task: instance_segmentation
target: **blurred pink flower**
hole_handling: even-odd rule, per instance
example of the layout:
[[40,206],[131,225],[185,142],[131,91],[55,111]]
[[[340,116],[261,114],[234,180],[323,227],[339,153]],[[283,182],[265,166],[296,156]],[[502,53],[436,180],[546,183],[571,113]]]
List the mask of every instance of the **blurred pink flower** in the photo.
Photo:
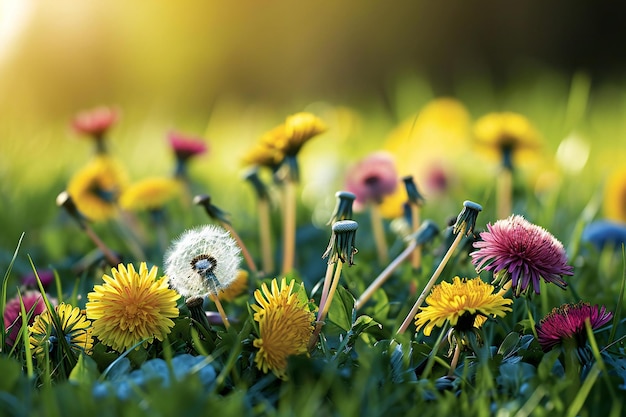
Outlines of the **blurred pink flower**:
[[399,180],[393,157],[388,153],[383,151],[379,151],[371,154],[360,161],[349,170],[346,175],[346,184],[345,189],[356,196],[354,203],[354,210],[360,210],[365,205],[370,202],[380,204],[385,196],[392,194],[398,186]]
[[92,136],[96,138],[101,138],[106,131],[118,120],[118,112],[116,109],[109,107],[102,106],[91,110],[83,111],[77,114],[73,120],[72,123],[74,130],[80,133]]
[[594,330],[606,324],[612,319],[613,315],[611,312],[607,312],[604,306],[600,307],[597,305],[592,306],[587,303],[580,302],[576,304],[566,304],[554,309],[542,319],[536,329],[539,343],[544,353],[566,340],[574,340],[577,347],[583,347],[587,340],[587,336],[585,328],[585,320],[589,319],[591,327]]
[[173,131],[168,134],[168,139],[171,146],[176,155],[177,159],[185,160],[193,156],[205,153],[208,149],[207,145],[204,139],[199,137],[194,137]]
[[[20,300],[19,296],[15,296],[15,297],[7,301],[3,315],[5,329],[9,331],[6,340],[7,345],[11,346],[13,345],[22,326]],[[28,325],[32,324],[36,316],[46,310],[45,304],[42,295],[37,291],[28,291],[21,295],[27,314],[34,307],[33,313],[30,317]]]
[[[53,282],[55,278],[53,270],[38,270],[37,273],[42,284],[45,289]],[[36,277],[34,273],[30,273],[21,277],[21,283],[25,286],[31,288],[38,288]]]

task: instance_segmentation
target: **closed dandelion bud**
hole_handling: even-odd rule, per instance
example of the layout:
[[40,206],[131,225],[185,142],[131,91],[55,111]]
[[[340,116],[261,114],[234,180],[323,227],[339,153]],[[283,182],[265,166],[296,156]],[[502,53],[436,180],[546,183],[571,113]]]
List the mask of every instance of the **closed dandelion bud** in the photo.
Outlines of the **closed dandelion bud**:
[[454,225],[453,229],[454,235],[459,233],[464,234],[469,237],[473,232],[479,212],[482,211],[482,207],[480,204],[472,202],[473,201],[465,200],[463,204],[464,207],[461,212],[458,216]]
[[332,227],[332,235],[328,246],[322,258],[330,257],[329,258],[328,264],[335,263],[339,260],[343,263],[347,262],[350,266],[354,264],[353,257],[358,251],[355,246],[356,231],[358,227],[358,222],[351,220],[342,220],[334,223]]
[[337,202],[334,210],[331,216],[331,218],[327,224],[331,224],[337,221],[344,220],[351,220],[353,213],[353,203],[356,198],[356,195],[350,192],[346,191],[338,191],[335,195],[337,198]]

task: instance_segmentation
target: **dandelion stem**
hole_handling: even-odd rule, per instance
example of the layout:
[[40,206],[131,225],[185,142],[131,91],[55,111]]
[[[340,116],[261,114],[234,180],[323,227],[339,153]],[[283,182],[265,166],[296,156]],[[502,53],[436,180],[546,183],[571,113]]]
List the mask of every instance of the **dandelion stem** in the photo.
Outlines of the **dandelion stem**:
[[284,183],[284,189],[283,238],[283,256],[282,273],[286,274],[292,271],[294,262],[295,246],[296,205],[296,182],[288,178]]
[[449,377],[453,377],[460,357],[461,347],[461,343],[457,340],[452,360],[451,361],[450,368],[447,375]]
[[378,204],[372,204],[370,207],[370,213],[372,229],[374,235],[374,239],[376,246],[378,259],[380,264],[383,265],[388,262],[388,252],[387,243],[385,237],[383,221]]
[[497,191],[496,195],[497,203],[497,212],[498,219],[504,219],[511,215],[512,209],[512,187],[513,177],[511,169],[503,167],[497,178]]
[[101,251],[107,260],[108,263],[113,267],[117,266],[120,262],[119,258],[99,237],[91,227],[85,222],[83,225],[84,230],[87,235]]
[[213,302],[214,300],[214,302],[221,317],[224,325],[227,330],[229,329],[230,325],[228,318],[225,312],[217,294],[217,293],[212,297],[210,297]]
[[318,320],[321,315],[322,311],[327,299],[329,290],[330,290],[330,286],[332,279],[334,268],[336,264],[335,262],[330,262],[332,263],[328,263],[325,276],[324,278],[324,282],[319,305]]
[[[411,209],[412,227],[413,233],[417,233],[421,222],[420,218],[421,210],[418,204],[411,204]],[[411,262],[414,270],[418,270],[421,266],[421,245],[415,245],[414,251],[412,253]]]
[[320,314],[318,316],[318,321],[324,321],[327,314],[333,298],[340,278],[343,262],[339,261],[336,265],[333,278],[332,284],[328,293],[328,296],[325,302]]
[[271,274],[274,270],[274,260],[272,248],[270,221],[269,199],[265,198],[259,198],[258,201],[259,223],[259,231],[261,247],[263,272],[266,274]]
[[404,320],[397,332],[399,334],[404,333],[413,319],[413,318],[421,306],[432,287],[436,282],[441,273],[462,239],[464,235],[464,233],[459,232],[452,244],[444,256],[441,262],[426,285],[419,297]]
[[368,287],[359,298],[356,302],[354,307],[358,310],[360,308],[369,300],[375,291],[381,287],[384,282],[388,279],[396,268],[406,259],[411,255],[415,253],[415,249],[419,246],[414,238],[409,245],[405,249],[405,250],[396,257],[378,276]]
[[[326,298],[323,298],[320,303],[317,320],[314,331],[309,341],[308,350],[311,351],[315,346],[319,337],[322,328],[336,289],[339,281],[343,262],[340,261],[336,263],[330,263],[327,269],[325,283],[325,288],[327,282],[330,282],[330,277],[333,271],[333,267],[336,265],[334,269],[334,275],[331,286]],[[325,294],[323,290],[322,298]]]
[[241,252],[249,268],[252,273],[257,274],[258,270],[252,257],[249,251],[239,235],[234,229],[231,225],[224,221],[220,221],[220,225],[225,229],[228,230],[233,238],[237,243],[241,250]]

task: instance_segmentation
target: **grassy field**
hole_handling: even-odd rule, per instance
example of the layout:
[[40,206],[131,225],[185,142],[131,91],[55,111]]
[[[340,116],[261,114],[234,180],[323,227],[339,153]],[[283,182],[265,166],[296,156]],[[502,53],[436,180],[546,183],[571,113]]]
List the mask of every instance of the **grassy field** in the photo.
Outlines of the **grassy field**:
[[[275,269],[259,275],[242,261],[241,268],[249,271],[249,281],[241,295],[223,305],[233,325],[214,324],[202,329],[181,297],[170,336],[118,352],[97,340],[89,354],[78,354],[62,344],[49,343],[49,356],[34,357],[24,338],[12,347],[2,337],[0,399],[3,415],[164,415],[218,411],[224,415],[375,415],[409,413],[424,415],[570,416],[623,415],[622,395],[626,382],[623,314],[624,258],[619,248],[598,249],[580,238],[587,224],[606,218],[606,201],[624,196],[606,195],[605,181],[626,165],[626,85],[593,83],[582,73],[571,78],[545,72],[525,75],[511,85],[495,87],[480,77],[460,80],[454,95],[438,98],[424,78],[407,76],[388,86],[385,94],[353,103],[326,102],[300,103],[289,109],[231,97],[219,99],[211,110],[173,119],[155,109],[120,107],[121,118],[107,133],[108,153],[123,165],[131,183],[153,176],[171,177],[177,162],[166,136],[174,128],[205,139],[210,150],[189,160],[189,184],[184,194],[164,205],[165,219],[157,223],[144,211],[88,225],[127,264],[155,266],[163,276],[165,248],[187,228],[217,222],[191,201],[196,194],[210,194],[212,203],[225,211],[258,265],[264,245],[259,240],[260,215],[253,189],[242,177],[248,167],[241,160],[264,133],[284,122],[286,116],[303,111],[317,115],[328,129],[305,144],[297,155],[301,178],[296,187],[295,267],[285,274],[280,267],[284,251],[285,189],[263,167],[261,177],[269,187],[271,206],[269,224]],[[455,344],[448,345],[443,327],[426,336],[412,324],[406,334],[395,333],[451,244],[448,226],[469,199],[483,206],[476,222],[475,236],[502,218],[496,212],[499,161],[485,155],[475,141],[471,128],[482,115],[503,110],[525,115],[539,134],[541,147],[526,160],[515,161],[511,211],[546,229],[563,244],[573,276],[566,276],[566,291],[542,280],[540,294],[511,297],[511,310],[503,317],[491,318],[479,329],[480,338],[463,345],[458,364],[448,379]],[[90,238],[55,201],[75,173],[93,157],[92,140],[69,129],[71,119],[24,123],[25,118],[3,118],[0,124],[0,270],[4,275],[2,297],[5,301],[27,290],[21,278],[34,271],[54,270],[57,276],[48,296],[84,310],[90,293],[111,270]],[[284,376],[257,368],[258,345],[262,331],[251,307],[259,302],[252,294],[271,279],[294,278],[299,301],[316,311],[328,261],[322,257],[332,233],[327,223],[353,164],[379,149],[392,153],[400,177],[411,174],[426,197],[419,216],[434,221],[441,233],[422,248],[421,268],[404,261],[361,310],[354,307],[355,300],[407,244],[397,232],[398,215],[382,218],[388,261],[379,260],[370,207],[352,216],[357,223],[355,265],[344,268],[318,345],[290,356]],[[598,329],[583,328],[576,350],[566,343],[545,352],[538,343],[536,327],[555,307],[580,301],[605,307],[614,317]],[[465,238],[441,272],[438,282],[451,282],[454,277],[493,279],[489,271],[477,273],[470,257],[472,240]],[[442,167],[447,183],[440,190],[426,184],[430,166]],[[213,313],[217,305],[207,300],[205,307]],[[390,210],[402,213],[401,202]]]

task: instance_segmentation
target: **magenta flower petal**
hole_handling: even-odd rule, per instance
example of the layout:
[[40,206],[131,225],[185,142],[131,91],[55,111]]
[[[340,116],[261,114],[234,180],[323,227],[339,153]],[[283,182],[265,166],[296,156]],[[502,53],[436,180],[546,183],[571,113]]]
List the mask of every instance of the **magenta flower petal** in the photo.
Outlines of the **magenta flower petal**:
[[357,210],[370,202],[380,203],[384,196],[391,194],[396,190],[399,180],[394,161],[391,155],[386,152],[374,152],[360,161],[349,170],[346,176],[346,190],[353,193],[356,197],[354,205]]
[[544,229],[525,220],[522,216],[516,215],[487,225],[487,231],[480,233],[480,240],[472,244],[477,250],[471,253],[472,261],[478,273],[484,270],[491,271],[494,275],[494,281],[501,285],[510,281],[515,296],[525,293],[532,287],[535,293],[540,293],[540,279],[555,284],[561,288],[565,288],[568,284],[563,280],[562,275],[573,275],[573,267],[567,264],[567,256],[562,244],[554,236]]
[[542,319],[536,329],[537,331],[538,341],[545,353],[565,340],[571,339],[576,341],[580,348],[586,343],[587,339],[585,327],[585,320],[589,319],[591,327],[594,330],[606,324],[612,319],[613,315],[611,312],[607,312],[604,306],[591,305],[587,303],[581,303],[574,304],[565,304],[558,308],[554,308],[547,316]]
[[[11,346],[13,345],[22,326],[22,322],[20,302],[20,298],[17,296],[9,300],[8,300],[3,313],[3,317],[5,329],[9,330],[6,341],[7,345]],[[32,324],[35,317],[45,311],[46,307],[42,295],[37,291],[29,291],[22,294],[22,298],[27,314],[34,306],[34,311],[30,318],[28,325]]]
[[172,131],[168,135],[168,139],[172,149],[175,153],[178,159],[185,160],[192,156],[199,155],[205,153],[208,149],[207,145],[204,139],[202,138],[185,135],[179,132]]
[[[39,270],[37,273],[42,284],[45,289],[53,282],[55,278],[53,270]],[[30,273],[21,277],[20,282],[25,286],[31,288],[37,288],[37,282],[36,277],[34,273]]]
[[78,113],[72,122],[73,129],[80,133],[97,137],[101,137],[118,119],[118,111],[110,107],[106,107],[102,106],[94,109]]

